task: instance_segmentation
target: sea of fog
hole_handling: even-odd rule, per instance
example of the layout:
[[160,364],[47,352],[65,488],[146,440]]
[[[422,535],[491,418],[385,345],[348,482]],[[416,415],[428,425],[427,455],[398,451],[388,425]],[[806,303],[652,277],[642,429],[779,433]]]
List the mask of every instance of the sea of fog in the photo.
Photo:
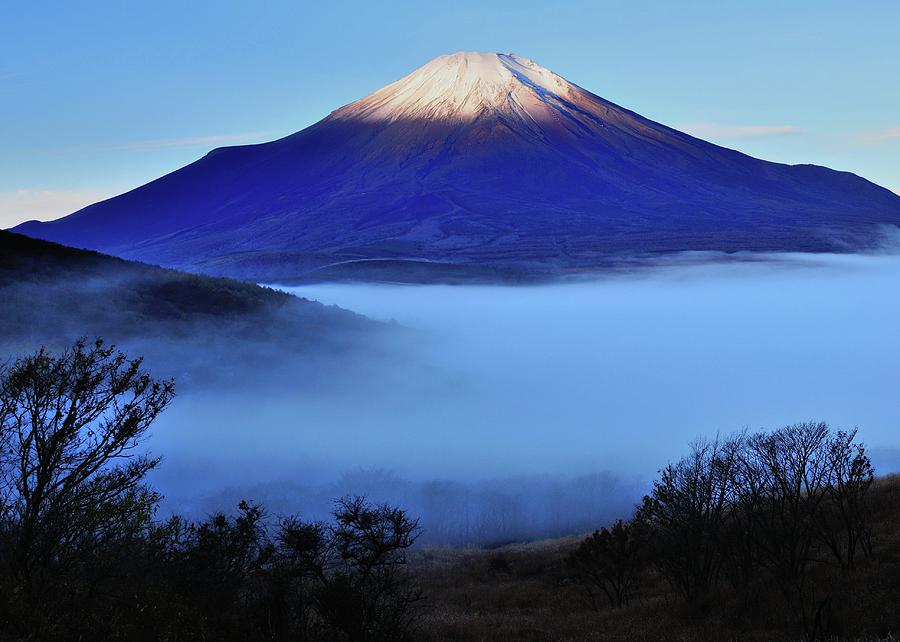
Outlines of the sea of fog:
[[[218,508],[250,493],[286,510],[324,511],[329,496],[360,491],[404,503],[435,520],[452,512],[472,522],[464,536],[443,538],[453,542],[471,539],[486,515],[509,510],[509,526],[479,538],[486,540],[561,533],[628,510],[661,465],[682,455],[693,438],[820,419],[839,427],[858,427],[882,473],[900,466],[900,257],[885,255],[784,255],[737,261],[686,261],[553,285],[495,286],[321,284],[283,289],[401,326],[401,339],[377,351],[364,363],[324,365],[313,391],[302,380],[275,391],[253,386],[223,394],[193,392],[178,400],[157,425],[151,447],[166,457],[157,484],[177,507]],[[578,505],[578,519],[566,519],[570,505]]]

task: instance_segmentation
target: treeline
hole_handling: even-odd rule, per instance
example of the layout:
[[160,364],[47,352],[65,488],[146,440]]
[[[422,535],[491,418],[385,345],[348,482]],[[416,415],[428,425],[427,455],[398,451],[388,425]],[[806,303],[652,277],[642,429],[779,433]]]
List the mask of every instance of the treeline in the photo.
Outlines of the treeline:
[[859,559],[872,554],[872,529],[867,495],[874,481],[873,467],[854,431],[832,431],[825,423],[802,423],[769,433],[740,434],[730,438],[695,442],[687,456],[663,470],[631,520],[602,529],[585,539],[570,557],[569,564],[578,573],[595,605],[604,600],[613,608],[623,607],[640,595],[640,587],[651,576],[663,578],[694,614],[722,610],[725,595],[736,598],[744,613],[762,613],[777,595],[782,609],[810,640],[833,634],[832,614],[845,579],[852,573]]
[[409,637],[420,594],[405,571],[406,553],[419,534],[419,525],[402,510],[356,498],[338,500],[331,522],[307,522],[295,517],[266,519],[262,507],[243,502],[236,517],[217,514],[197,524],[175,517],[165,521],[154,519],[159,497],[144,478],[160,461],[138,451],[149,426],[174,398],[173,382],[156,380],[143,371],[140,360],[131,360],[99,341],[92,345],[81,342],[58,356],[42,351],[0,370],[0,639],[120,639],[213,640],[236,639],[399,640]]
[[300,506],[304,515],[327,518],[334,498],[349,495],[365,496],[372,501],[398,504],[419,518],[424,530],[416,544],[427,547],[477,547],[496,548],[510,543],[562,537],[591,530],[630,512],[646,490],[644,483],[606,472],[569,477],[538,475],[463,481],[422,481],[406,479],[388,469],[359,469],[322,484],[281,481],[246,487],[235,484],[209,497],[184,504],[192,515],[235,507],[243,497],[252,497],[264,503],[270,511],[286,513],[296,511]]

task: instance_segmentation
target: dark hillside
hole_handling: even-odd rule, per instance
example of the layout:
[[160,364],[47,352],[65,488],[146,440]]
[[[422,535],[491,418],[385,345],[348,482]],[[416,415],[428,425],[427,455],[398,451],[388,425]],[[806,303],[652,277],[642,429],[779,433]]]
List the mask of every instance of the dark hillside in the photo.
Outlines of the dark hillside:
[[115,343],[135,347],[157,370],[190,382],[235,372],[240,365],[264,364],[276,355],[323,353],[333,354],[354,350],[363,338],[383,327],[353,313],[255,285],[227,279],[195,275],[124,260],[0,231],[0,351],[5,359],[43,344],[56,349],[80,337],[102,336]]

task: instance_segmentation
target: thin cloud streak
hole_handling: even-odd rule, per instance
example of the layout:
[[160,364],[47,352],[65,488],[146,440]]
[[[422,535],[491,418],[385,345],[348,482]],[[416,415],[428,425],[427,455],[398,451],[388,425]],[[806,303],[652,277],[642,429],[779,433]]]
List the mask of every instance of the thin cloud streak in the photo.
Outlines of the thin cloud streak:
[[93,150],[104,151],[118,151],[164,149],[188,147],[212,146],[256,142],[262,142],[278,135],[280,132],[270,131],[260,131],[234,134],[195,136],[191,137],[117,143],[105,145],[93,145],[88,147]]
[[46,147],[26,147],[20,148],[16,151],[23,154],[54,155],[72,155],[90,153],[166,150],[195,148],[200,149],[207,149],[223,146],[246,144],[256,144],[274,140],[284,135],[281,131],[258,131],[233,134],[205,135],[179,138],[146,140],[60,146]]
[[697,123],[680,127],[683,131],[699,138],[730,139],[766,137],[771,136],[781,136],[801,133],[801,129],[792,125],[760,125],[736,126],[713,123]]
[[896,126],[879,130],[875,130],[862,133],[856,139],[861,142],[872,143],[883,142],[895,140],[900,140],[900,126]]

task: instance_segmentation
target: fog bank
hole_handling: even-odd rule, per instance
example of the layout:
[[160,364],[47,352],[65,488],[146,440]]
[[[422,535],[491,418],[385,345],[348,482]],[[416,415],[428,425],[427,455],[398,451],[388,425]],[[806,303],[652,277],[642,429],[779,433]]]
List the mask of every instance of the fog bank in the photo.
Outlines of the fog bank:
[[[782,256],[759,261],[678,265],[621,273],[597,280],[538,286],[420,286],[361,284],[326,284],[289,288],[291,292],[383,320],[395,320],[408,329],[401,341],[367,362],[319,370],[314,391],[297,381],[293,393],[254,386],[251,378],[239,392],[191,394],[179,400],[159,421],[151,446],[166,457],[157,482],[169,497],[222,498],[222,487],[272,495],[271,486],[286,483],[309,489],[365,491],[364,484],[339,484],[340,474],[357,469],[387,469],[412,487],[438,480],[469,485],[469,493],[494,480],[508,480],[506,490],[516,489],[516,479],[543,477],[546,489],[599,471],[616,476],[619,490],[609,492],[609,504],[633,500],[659,467],[682,454],[693,437],[750,428],[773,428],[798,421],[820,419],[842,428],[857,425],[883,470],[895,466],[900,405],[896,396],[900,358],[900,259],[895,256]],[[575,506],[596,490],[583,493],[566,501]],[[291,364],[272,364],[289,378]],[[293,493],[300,505],[304,496],[320,490]]]

